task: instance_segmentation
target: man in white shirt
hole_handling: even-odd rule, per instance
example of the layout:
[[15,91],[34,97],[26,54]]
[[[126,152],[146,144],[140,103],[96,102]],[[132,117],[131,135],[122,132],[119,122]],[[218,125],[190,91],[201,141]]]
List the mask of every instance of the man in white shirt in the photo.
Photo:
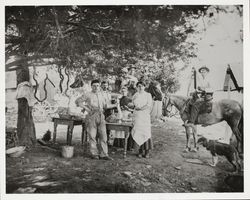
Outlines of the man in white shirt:
[[[102,81],[101,84],[101,93],[106,102],[107,105],[111,105],[111,94],[109,90],[109,86],[108,82],[104,81]],[[104,110],[105,119],[110,115],[112,114],[112,107],[110,110],[109,106],[105,109]]]
[[[112,158],[108,156],[107,136],[105,118],[103,113],[104,111],[107,107],[111,107],[111,105],[108,105],[106,100],[103,96],[100,91],[100,84],[99,80],[92,80],[91,85],[92,91],[83,96],[79,97],[75,102],[77,106],[81,107],[86,110],[88,114],[86,117],[86,123],[87,131],[89,135],[90,150],[91,156],[94,160],[95,159],[113,160]],[[100,153],[98,150],[97,145],[96,136],[99,138],[100,148],[99,147]],[[114,108],[117,105],[113,105]],[[98,131],[99,134],[97,134],[97,129]]]
[[103,96],[107,102],[107,104],[110,104],[111,102],[111,94],[109,90],[108,91],[109,86],[108,82],[104,81],[102,81],[101,86],[101,92]]
[[[200,75],[201,73],[201,77],[197,82],[197,90],[194,94],[195,95],[197,95],[197,92],[200,93],[201,93],[201,99],[199,99],[192,104],[194,105],[191,105],[190,116],[190,117],[187,123],[195,124],[196,121],[199,113],[201,111],[201,107],[205,104],[207,103],[206,107],[207,106],[209,106],[208,102],[212,100],[212,96],[213,92],[211,85],[207,78],[207,75],[209,72],[210,71],[208,67],[204,66],[202,66],[199,70]],[[212,111],[208,109],[213,109],[210,107],[206,109],[208,110],[206,111]]]
[[201,67],[199,70],[200,75],[201,73],[201,78],[198,79],[198,88],[197,86],[198,91],[210,93],[211,92],[212,94],[213,90],[207,76],[210,70],[205,66]]

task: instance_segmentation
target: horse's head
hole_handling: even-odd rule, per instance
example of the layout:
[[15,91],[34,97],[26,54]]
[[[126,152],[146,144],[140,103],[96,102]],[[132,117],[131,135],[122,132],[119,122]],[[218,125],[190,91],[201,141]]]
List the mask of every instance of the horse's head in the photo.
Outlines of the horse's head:
[[163,105],[162,108],[162,112],[163,116],[168,116],[166,117],[170,116],[170,114],[172,110],[173,102],[172,104],[171,98],[170,96],[166,94],[163,99],[162,101]]

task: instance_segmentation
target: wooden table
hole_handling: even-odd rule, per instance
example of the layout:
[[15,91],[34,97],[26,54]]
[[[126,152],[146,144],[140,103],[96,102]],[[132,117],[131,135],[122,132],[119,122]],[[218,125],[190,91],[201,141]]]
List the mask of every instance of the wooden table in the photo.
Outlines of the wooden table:
[[71,145],[72,141],[72,137],[73,131],[74,126],[81,125],[82,127],[82,135],[81,139],[82,145],[85,140],[86,142],[86,138],[85,123],[83,119],[69,118],[52,118],[52,120],[54,123],[53,141],[54,143],[56,142],[57,126],[60,125],[66,125],[68,126],[67,133],[67,145]]
[[133,127],[132,123],[110,123],[106,122],[106,126],[107,130],[123,131],[124,131],[124,137],[125,141],[124,148],[124,155],[123,153],[124,158],[126,158],[127,150],[127,145],[129,136]]

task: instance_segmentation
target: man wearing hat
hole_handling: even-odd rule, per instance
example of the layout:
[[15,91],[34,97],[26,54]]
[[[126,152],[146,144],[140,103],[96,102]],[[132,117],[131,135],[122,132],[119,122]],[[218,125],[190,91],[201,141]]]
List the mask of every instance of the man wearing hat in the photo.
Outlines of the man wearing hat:
[[128,73],[126,77],[128,89],[129,91],[129,96],[132,97],[136,92],[136,85],[138,81],[138,80],[135,75],[135,67],[132,65],[131,64],[128,68]]
[[206,91],[204,92],[212,92],[211,84],[209,82],[207,78],[207,76],[209,72],[210,71],[208,67],[204,66],[200,67],[202,68],[198,68],[200,69],[198,70],[201,75],[201,77],[202,78],[198,79],[198,91],[202,92]]
[[127,76],[128,84],[131,85],[131,84],[136,85],[136,84],[138,81],[138,80],[135,75],[135,67],[132,65],[131,64],[128,68],[128,72]]
[[201,75],[201,77],[198,77],[197,82],[197,89],[193,97],[198,95],[196,94],[200,93],[201,94],[199,99],[194,102],[191,106],[190,115],[190,117],[187,123],[195,124],[196,121],[199,113],[202,111],[204,112],[204,107],[206,110],[206,112],[211,112],[212,106],[211,108],[211,103],[213,92],[211,85],[208,79],[207,80],[207,76],[209,72],[210,71],[208,67],[204,66],[201,66],[198,71]]

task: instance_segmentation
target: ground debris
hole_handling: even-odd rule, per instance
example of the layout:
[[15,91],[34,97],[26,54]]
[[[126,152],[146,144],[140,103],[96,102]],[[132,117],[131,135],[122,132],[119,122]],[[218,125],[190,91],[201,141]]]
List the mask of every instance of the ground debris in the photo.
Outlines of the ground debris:
[[82,178],[81,180],[87,182],[91,181],[91,178],[87,177],[86,178]]
[[36,176],[33,181],[34,182],[40,181],[46,179],[48,177],[44,176]]
[[151,183],[147,181],[145,182],[146,181],[141,181],[141,184],[145,187],[147,187],[151,185]]
[[185,161],[189,163],[195,164],[199,164],[204,165],[204,164],[201,160],[197,159],[186,159]]
[[168,186],[172,186],[172,183],[171,183],[165,178],[161,176],[161,177],[158,178],[159,181],[163,184]]
[[76,167],[72,168],[77,171],[81,171],[82,169],[83,168]]
[[36,190],[36,188],[31,187],[27,187],[25,188],[19,188],[13,193],[34,193]]
[[239,175],[228,175],[224,180],[225,182],[233,191],[238,192],[243,192],[244,190],[244,185],[243,176]]
[[[121,193],[141,193],[145,192],[149,193],[173,193],[175,192],[180,193],[184,192],[188,193],[207,192],[237,192],[244,189],[233,188],[229,186],[230,183],[236,187],[235,181],[239,185],[235,178],[224,180],[228,173],[224,168],[228,163],[221,162],[218,170],[213,170],[205,164],[205,158],[209,155],[207,151],[201,151],[197,154],[190,153],[184,154],[181,153],[185,139],[184,134],[183,137],[176,134],[182,127],[177,126],[182,122],[174,123],[167,120],[165,128],[152,128],[155,135],[154,143],[155,147],[150,160],[144,159],[136,159],[136,151],[129,152],[126,160],[122,159],[119,155],[114,156],[115,162],[108,162],[94,161],[90,160],[88,150],[83,150],[81,143],[81,127],[75,127],[77,132],[73,134],[74,145],[77,149],[77,157],[70,160],[60,157],[60,154],[41,148],[39,143],[37,147],[25,153],[24,159],[18,158],[17,160],[11,159],[6,159],[6,193],[32,193],[32,187],[35,193]],[[65,134],[61,134],[58,134],[58,139],[61,143],[54,144],[50,147],[60,150],[61,146],[65,144]],[[110,147],[110,152],[114,151],[117,154],[122,153],[123,149],[116,151],[116,148]],[[199,159],[203,161],[203,165],[194,163],[195,159]],[[174,129],[166,133],[170,126],[174,126]],[[61,128],[64,133],[66,128],[59,126],[59,133]],[[243,177],[239,181],[243,185]],[[21,189],[31,187],[30,190]],[[53,127],[53,122],[50,126]],[[195,164],[190,164],[189,161]]]
[[124,176],[130,178],[130,179],[134,177],[132,175],[133,173],[129,171],[126,171],[122,173]]
[[41,186],[56,186],[61,184],[57,182],[47,181],[43,181],[45,182],[37,182],[32,185]]
[[24,178],[32,176],[32,174],[28,174],[21,176],[24,177],[26,177]]
[[45,169],[46,168],[31,168],[24,171],[25,172],[29,173],[34,172],[41,171]]
[[73,163],[70,161],[63,161],[65,160],[61,161],[62,164],[67,165],[71,165]]

